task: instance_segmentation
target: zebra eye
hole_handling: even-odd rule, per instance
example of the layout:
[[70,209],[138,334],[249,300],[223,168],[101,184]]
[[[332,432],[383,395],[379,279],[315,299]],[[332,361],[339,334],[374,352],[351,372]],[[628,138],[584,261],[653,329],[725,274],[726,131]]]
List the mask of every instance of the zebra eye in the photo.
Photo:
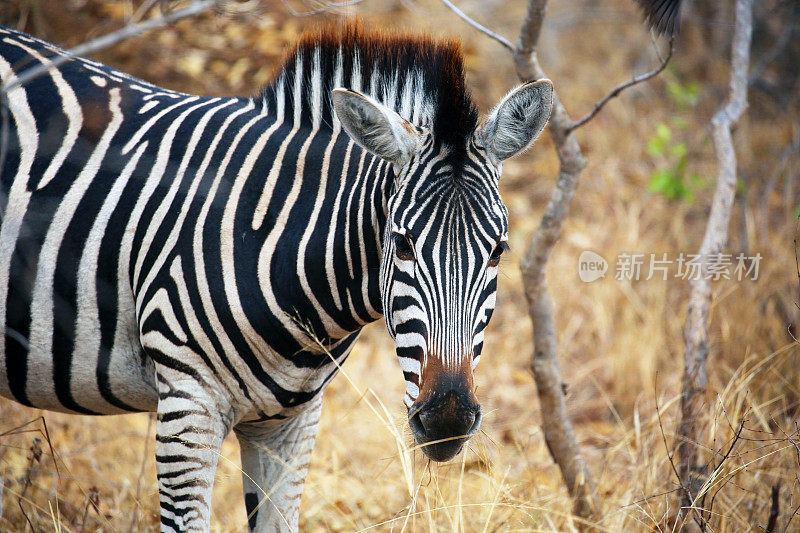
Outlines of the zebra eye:
[[407,234],[405,235],[397,233],[393,233],[394,244],[397,257],[402,260],[414,260],[414,253],[411,235]]
[[492,252],[488,263],[490,267],[495,267],[499,264],[502,254],[509,249],[508,245],[504,240],[496,246]]

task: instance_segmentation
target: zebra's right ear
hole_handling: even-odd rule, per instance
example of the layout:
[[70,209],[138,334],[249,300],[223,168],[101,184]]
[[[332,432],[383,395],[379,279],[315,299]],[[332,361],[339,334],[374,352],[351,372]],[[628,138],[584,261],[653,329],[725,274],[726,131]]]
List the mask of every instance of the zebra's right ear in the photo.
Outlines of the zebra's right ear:
[[417,148],[419,135],[413,126],[393,110],[365,95],[348,89],[337,88],[331,92],[336,115],[342,126],[354,142],[371,153],[400,167],[406,163]]

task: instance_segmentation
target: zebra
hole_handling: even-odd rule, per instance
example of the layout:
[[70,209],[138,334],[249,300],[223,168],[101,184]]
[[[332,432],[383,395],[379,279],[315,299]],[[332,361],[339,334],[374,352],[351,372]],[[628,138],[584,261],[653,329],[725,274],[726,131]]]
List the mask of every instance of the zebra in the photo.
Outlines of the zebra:
[[[9,90],[0,104],[0,394],[30,407],[82,414],[157,413],[156,460],[162,531],[209,530],[212,484],[222,441],[232,429],[240,443],[245,504],[250,531],[297,530],[304,481],[319,423],[324,388],[341,367],[364,325],[384,317],[406,384],[404,400],[414,441],[431,460],[446,461],[456,456],[481,424],[481,409],[474,392],[473,371],[480,358],[485,330],[495,307],[498,265],[508,246],[508,213],[497,189],[503,161],[529,148],[547,123],[553,102],[553,84],[544,78],[513,88],[481,122],[467,87],[459,42],[409,34],[369,31],[353,23],[303,35],[271,82],[255,98],[200,97],[161,88],[87,58],[75,57],[56,67],[50,63],[65,50],[13,29],[0,27],[0,79]],[[681,0],[638,0],[651,27],[662,33],[677,34]],[[23,85],[13,85],[28,69],[49,65],[46,74]]]
[[[232,429],[240,442],[248,526],[253,531],[298,530],[300,497],[319,424],[323,390],[345,360],[364,325],[384,317],[406,382],[404,401],[415,442],[430,459],[443,462],[456,456],[481,424],[481,409],[474,392],[473,370],[481,354],[485,330],[495,306],[498,265],[508,246],[508,212],[497,189],[503,161],[531,146],[548,121],[554,93],[549,79],[526,83],[509,92],[481,122],[466,84],[459,42],[407,34],[370,31],[352,24],[304,34],[272,81],[256,97],[200,97],[160,88],[87,58],[76,57],[9,91],[3,110],[0,214],[0,394],[30,407],[90,415],[156,411],[156,459],[162,531],[209,530],[212,487],[221,443]],[[48,64],[65,50],[5,27],[0,30],[0,77],[9,86],[29,68]]]

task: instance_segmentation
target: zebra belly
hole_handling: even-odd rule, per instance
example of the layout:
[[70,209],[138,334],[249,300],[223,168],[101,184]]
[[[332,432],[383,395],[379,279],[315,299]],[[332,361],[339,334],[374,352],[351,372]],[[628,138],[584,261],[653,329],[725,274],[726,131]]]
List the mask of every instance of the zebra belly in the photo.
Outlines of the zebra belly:
[[[62,375],[54,366],[54,355],[34,349],[30,350],[22,361],[13,353],[8,357],[19,359],[11,362],[9,366],[26,366],[28,371],[27,378],[0,372],[0,395],[36,408],[72,413],[105,415],[144,411],[156,411],[157,395],[152,362],[143,356],[140,348],[131,346],[129,351],[116,350],[105,370],[101,373],[98,369],[96,355],[76,352],[71,361],[69,375]],[[26,396],[24,400],[16,396],[13,391],[23,384]],[[68,391],[74,405],[63,400],[64,391]],[[5,358],[0,354],[0,365],[6,366]]]

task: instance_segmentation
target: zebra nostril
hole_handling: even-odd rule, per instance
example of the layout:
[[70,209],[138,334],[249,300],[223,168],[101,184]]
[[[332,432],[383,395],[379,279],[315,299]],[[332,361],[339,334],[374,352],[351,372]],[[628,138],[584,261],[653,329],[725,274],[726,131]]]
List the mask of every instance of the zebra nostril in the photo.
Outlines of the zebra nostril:
[[409,425],[417,440],[423,440],[427,437],[427,433],[421,419],[419,411],[416,412],[416,413],[409,417]]
[[475,434],[479,430],[482,418],[482,410],[479,405],[477,408],[477,412],[475,413],[475,417],[472,425],[466,434],[467,437],[470,437]]

